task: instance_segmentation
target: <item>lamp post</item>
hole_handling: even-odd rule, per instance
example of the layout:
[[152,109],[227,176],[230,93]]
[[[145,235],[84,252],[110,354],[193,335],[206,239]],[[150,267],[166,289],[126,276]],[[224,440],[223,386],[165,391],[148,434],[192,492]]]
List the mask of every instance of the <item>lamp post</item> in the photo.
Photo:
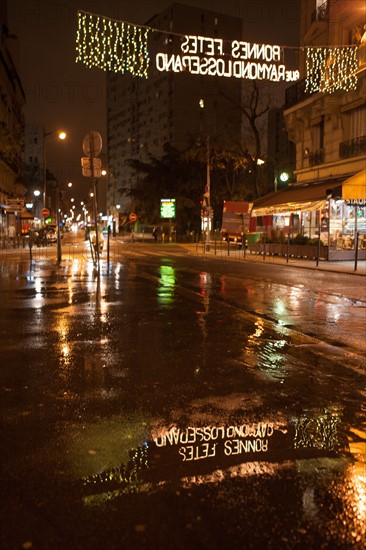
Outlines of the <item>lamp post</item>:
[[[62,188],[58,185],[57,184],[56,195],[56,212],[57,234],[57,260],[59,264],[62,260],[62,256],[61,237],[61,207],[60,200],[62,193]],[[66,185],[70,188],[72,187],[72,182],[70,182]]]
[[43,207],[45,208],[47,207],[46,203],[47,187],[47,172],[46,149],[46,142],[47,144],[46,138],[52,135],[57,132],[58,132],[58,139],[62,141],[66,139],[67,135],[64,131],[59,131],[55,129],[49,132],[44,131],[43,136]]
[[[104,176],[108,175],[111,179],[112,181],[112,205],[111,207],[109,202],[109,214],[112,218],[112,232],[113,236],[116,236],[116,224],[115,213],[116,209],[115,200],[115,177],[113,172],[108,170],[102,170],[102,175]],[[109,197],[109,184],[108,186],[108,199]]]
[[61,226],[60,213],[60,196],[61,192],[59,188],[57,189],[56,198],[56,212],[57,234],[57,260],[59,264],[62,260],[61,238],[61,231],[60,224]]
[[42,192],[38,189],[35,189],[33,192],[35,199],[34,211],[37,216],[38,218],[39,216],[39,208],[38,199],[41,193]]

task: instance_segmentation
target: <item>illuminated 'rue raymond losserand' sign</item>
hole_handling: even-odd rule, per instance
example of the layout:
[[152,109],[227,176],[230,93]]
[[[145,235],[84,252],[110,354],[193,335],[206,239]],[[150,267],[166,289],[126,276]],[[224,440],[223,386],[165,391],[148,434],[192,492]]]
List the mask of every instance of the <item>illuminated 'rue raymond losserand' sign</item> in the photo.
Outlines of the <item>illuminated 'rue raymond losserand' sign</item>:
[[287,81],[295,81],[299,79],[299,71],[287,70],[282,61],[282,48],[277,45],[256,44],[235,40],[230,43],[229,51],[224,51],[227,45],[223,39],[189,35],[184,37],[181,46],[181,54],[157,53],[156,58],[156,67],[159,71],[188,72],[192,74],[225,77],[233,77],[252,80]]
[[[252,43],[239,40],[227,41],[223,39],[173,33],[108,18],[78,10],[78,26],[76,38],[77,62],[83,62],[88,68],[97,67],[106,71],[123,74],[130,73],[134,76],[148,78],[151,61],[148,45],[149,32],[156,32],[170,36],[163,41],[175,49],[173,54],[160,52],[155,55],[155,69],[160,72],[190,73],[191,74],[254,80],[266,80],[274,82],[288,82],[300,80],[299,71],[286,68],[284,58],[287,46]],[[356,89],[360,47],[350,46],[329,48],[324,46],[318,47],[306,46],[306,91],[310,93],[321,92],[333,93],[339,90],[347,91]],[[174,43],[175,39],[180,41],[180,52],[176,53]]]

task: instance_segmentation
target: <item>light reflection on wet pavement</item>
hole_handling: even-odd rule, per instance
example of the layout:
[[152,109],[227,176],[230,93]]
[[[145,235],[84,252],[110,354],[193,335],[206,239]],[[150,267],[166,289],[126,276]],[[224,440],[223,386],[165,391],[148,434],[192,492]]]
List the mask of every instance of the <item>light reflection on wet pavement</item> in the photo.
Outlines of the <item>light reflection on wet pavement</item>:
[[113,265],[98,278],[89,263],[74,261],[60,265],[16,263],[0,265],[2,433],[4,443],[2,457],[3,487],[2,512],[5,526],[1,548],[74,548],[362,548],[365,538],[365,381],[364,304],[288,286],[184,267],[173,259],[133,259]]

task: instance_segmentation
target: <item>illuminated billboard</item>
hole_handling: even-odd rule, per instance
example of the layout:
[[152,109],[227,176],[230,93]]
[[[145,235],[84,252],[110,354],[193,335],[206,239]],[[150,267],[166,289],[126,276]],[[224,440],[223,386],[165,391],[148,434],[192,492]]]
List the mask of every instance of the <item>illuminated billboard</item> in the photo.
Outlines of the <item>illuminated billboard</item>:
[[160,202],[160,217],[166,219],[176,218],[175,217],[175,199],[161,199]]

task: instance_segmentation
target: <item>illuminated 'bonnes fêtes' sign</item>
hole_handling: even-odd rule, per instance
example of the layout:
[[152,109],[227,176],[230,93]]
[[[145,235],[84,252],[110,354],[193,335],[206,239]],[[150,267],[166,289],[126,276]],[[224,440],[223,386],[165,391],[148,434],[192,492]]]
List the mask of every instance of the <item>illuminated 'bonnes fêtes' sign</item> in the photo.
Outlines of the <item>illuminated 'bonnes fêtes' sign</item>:
[[299,79],[299,71],[287,70],[282,61],[282,49],[279,45],[256,44],[235,40],[231,42],[229,52],[225,51],[226,45],[222,39],[188,35],[184,37],[181,47],[181,55],[162,53],[157,53],[156,58],[156,67],[159,71],[188,72],[192,74],[256,80],[285,81],[295,81]]
[[[284,56],[287,46],[260,44],[236,40],[229,42],[219,38],[213,38],[191,35],[182,35],[116,20],[83,11],[78,11],[78,26],[76,38],[76,61],[85,64],[88,68],[97,67],[105,71],[123,74],[129,73],[136,77],[148,78],[149,70],[151,66],[148,40],[150,32],[158,32],[169,36],[169,45],[174,40],[180,40],[180,54],[158,52],[155,57],[155,69],[160,72],[169,71],[177,73],[187,72],[191,74],[254,80],[266,80],[274,82],[297,81],[300,77],[299,71],[287,69],[284,62]],[[358,47],[322,47],[306,46],[306,91],[310,93],[324,92],[332,93],[338,90],[356,90],[358,79],[357,73],[359,68]]]

